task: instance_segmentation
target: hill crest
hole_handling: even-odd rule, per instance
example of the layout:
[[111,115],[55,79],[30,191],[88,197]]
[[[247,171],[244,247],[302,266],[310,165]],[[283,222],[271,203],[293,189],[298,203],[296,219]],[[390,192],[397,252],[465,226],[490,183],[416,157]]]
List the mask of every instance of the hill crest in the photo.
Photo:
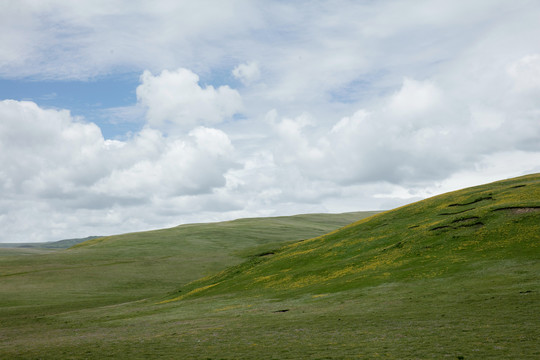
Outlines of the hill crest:
[[165,301],[181,300],[189,297],[230,293],[254,294],[263,290],[277,297],[284,296],[338,292],[351,288],[412,279],[444,277],[504,257],[509,259],[513,257],[537,259],[540,236],[540,173],[455,191],[440,195],[366,218],[324,235],[288,245],[274,252],[271,257],[261,256],[212,276],[194,282],[181,289],[181,295]]

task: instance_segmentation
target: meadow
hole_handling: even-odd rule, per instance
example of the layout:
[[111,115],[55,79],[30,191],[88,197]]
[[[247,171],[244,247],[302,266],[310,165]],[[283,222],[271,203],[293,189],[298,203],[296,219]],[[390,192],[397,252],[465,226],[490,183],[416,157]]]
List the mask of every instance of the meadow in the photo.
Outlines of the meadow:
[[444,194],[383,213],[361,213],[238,220],[224,223],[187,225],[171,229],[89,240],[66,250],[0,249],[0,341],[0,358],[41,359],[165,358],[194,359],[531,359],[540,358],[540,173]]

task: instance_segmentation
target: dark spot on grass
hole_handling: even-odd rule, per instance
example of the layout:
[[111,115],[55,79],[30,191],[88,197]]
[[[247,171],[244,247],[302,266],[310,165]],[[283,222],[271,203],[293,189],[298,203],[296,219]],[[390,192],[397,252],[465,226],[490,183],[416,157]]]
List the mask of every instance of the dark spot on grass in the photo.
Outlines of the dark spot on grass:
[[257,255],[259,257],[270,256],[275,254],[275,252],[273,251],[269,251],[267,252],[261,253]]
[[511,187],[512,189],[524,187],[527,185],[523,184],[520,184],[522,185],[516,185]]
[[432,231],[442,230],[447,229],[455,229],[471,227],[479,227],[485,225],[480,221],[478,221],[479,217],[473,216],[474,217],[463,218],[457,219],[452,221],[451,224],[455,224],[453,226],[449,225],[442,225],[429,229]]
[[531,290],[528,290],[524,291],[520,291],[520,294],[528,294],[534,292]]
[[284,313],[289,311],[289,309],[281,309],[283,310],[278,310],[272,312],[274,313]]
[[438,226],[431,229],[429,230],[433,231],[445,229],[450,228],[450,226],[445,225],[443,226]]
[[458,226],[458,228],[471,227],[480,227],[485,225],[482,222],[478,221],[479,222],[469,223],[465,223]]
[[455,203],[448,205],[448,207],[465,206],[477,203],[482,201],[489,200],[493,200],[493,197],[491,196],[484,196],[475,199],[469,202],[463,203]]
[[472,217],[456,219],[452,221],[453,224],[457,223],[461,223],[466,222],[475,221],[479,219],[480,218],[476,216],[472,216]]
[[507,207],[494,209],[494,211],[505,211],[505,210],[510,212],[513,214],[520,214],[533,212],[538,211],[540,211],[540,206],[531,206],[529,207]]
[[479,217],[475,216],[471,216],[473,217],[462,218],[453,220],[452,223],[458,225],[454,228],[472,227],[477,226],[483,226],[484,224],[480,221],[478,221]]
[[461,211],[452,212],[448,212],[440,213],[440,215],[455,215],[469,211],[476,209],[473,206],[473,208],[461,210]]
[[374,223],[373,225],[372,223],[370,229],[373,230],[388,226],[390,224],[386,223]]

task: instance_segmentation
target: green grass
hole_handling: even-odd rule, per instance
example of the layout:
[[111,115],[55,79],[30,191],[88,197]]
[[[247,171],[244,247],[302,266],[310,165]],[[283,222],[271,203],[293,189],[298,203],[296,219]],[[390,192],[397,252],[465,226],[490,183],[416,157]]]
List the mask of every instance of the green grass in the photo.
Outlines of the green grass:
[[[323,236],[285,246],[272,256],[254,259],[209,278],[197,281],[183,289],[180,297],[199,296],[239,292],[245,295],[251,292],[258,293],[262,290],[276,297],[288,297],[310,293],[330,293],[399,281],[406,282],[418,279],[442,278],[464,273],[500,260],[527,261],[538,260],[540,253],[540,177],[535,175],[449,193],[367,218]],[[207,286],[208,290],[198,290]]]
[[253,255],[272,250],[288,242],[322,234],[356,220],[374,214],[371,212],[340,214],[315,214],[284,217],[244,219],[219,223],[184,225],[169,229],[112,236],[90,240],[63,251],[27,248],[0,249],[0,321],[3,326],[19,319],[26,319],[30,316],[43,316],[57,313],[117,304],[166,294],[181,285],[239,263]]
[[[200,270],[191,282],[186,278],[168,282],[158,290],[147,283],[148,291],[139,289],[128,302],[120,303],[120,295],[107,294],[109,305],[49,310],[38,315],[34,304],[26,308],[3,303],[0,336],[0,358],[86,358],[93,359],[112,358],[255,359],[535,359],[540,358],[540,261],[540,175],[536,174],[449,193],[361,220],[331,233],[302,241],[289,242],[280,248],[274,239],[226,249],[234,260],[230,268]],[[90,256],[93,250],[116,257],[131,250],[121,238],[92,241],[65,253],[68,258],[82,252]],[[136,240],[138,257],[160,244],[157,236]],[[263,229],[254,229],[247,223],[241,234],[257,234]],[[201,237],[193,243],[202,241],[207,249],[213,247]],[[15,264],[21,265],[23,256],[15,257]],[[135,291],[127,287],[116,292]],[[41,290],[38,286],[34,291],[36,298]],[[96,263],[96,271],[106,268]],[[169,273],[169,279],[180,275]]]

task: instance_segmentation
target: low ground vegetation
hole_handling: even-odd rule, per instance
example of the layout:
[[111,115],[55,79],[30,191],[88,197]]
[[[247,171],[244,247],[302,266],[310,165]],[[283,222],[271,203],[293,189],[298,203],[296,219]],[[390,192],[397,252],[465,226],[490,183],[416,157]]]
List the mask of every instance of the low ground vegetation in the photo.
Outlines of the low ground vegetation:
[[[0,300],[0,356],[6,358],[141,358],[226,359],[350,359],[359,358],[414,359],[536,359],[540,357],[540,322],[540,175],[536,174],[453,192],[362,219],[337,230],[302,237],[290,230],[291,238],[278,237],[286,229],[277,224],[267,227],[262,240],[253,241],[264,229],[248,223],[224,242],[245,241],[246,246],[223,245],[220,249],[213,240],[223,229],[215,227],[205,234],[194,232],[192,242],[177,244],[178,238],[160,242],[158,233],[132,238],[95,239],[63,252],[27,255],[3,254],[1,289],[11,295]],[[181,252],[186,246],[198,248],[185,259],[186,275],[172,265],[178,258],[167,258],[174,252]],[[157,272],[164,279],[153,285],[149,272]],[[30,259],[44,258],[36,274]],[[87,258],[87,272],[82,276],[81,253]],[[18,288],[30,299],[13,296]],[[81,286],[73,281],[73,276],[81,276]],[[56,256],[63,256],[61,273]],[[207,250],[218,249],[209,260]],[[157,256],[155,250],[160,245],[166,244]],[[26,277],[38,276],[34,281],[26,282]],[[110,274],[101,281],[98,273]]]

